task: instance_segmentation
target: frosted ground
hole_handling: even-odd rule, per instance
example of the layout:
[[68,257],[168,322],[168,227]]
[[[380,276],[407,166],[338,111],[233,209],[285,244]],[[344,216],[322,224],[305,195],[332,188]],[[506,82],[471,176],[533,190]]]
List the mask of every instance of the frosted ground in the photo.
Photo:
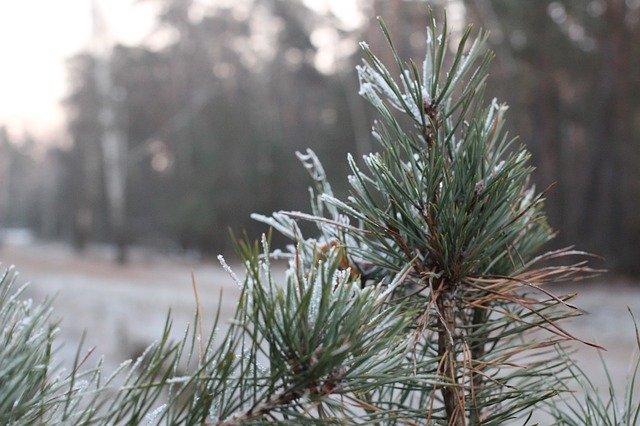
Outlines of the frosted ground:
[[[99,354],[104,354],[107,371],[113,369],[126,359],[139,355],[144,348],[160,336],[169,308],[174,319],[174,336],[179,337],[193,318],[195,303],[191,280],[192,271],[196,279],[205,328],[214,315],[219,302],[222,310],[221,318],[230,318],[233,314],[240,290],[219,264],[157,254],[142,250],[133,250],[130,265],[116,267],[111,261],[111,254],[107,248],[93,247],[85,255],[79,256],[63,244],[33,242],[25,245],[6,245],[0,248],[0,260],[3,266],[16,265],[20,283],[31,282],[27,295],[39,301],[48,295],[54,295],[55,316],[61,319],[60,341],[66,342],[58,355],[70,366],[83,330],[87,331],[86,346],[96,348],[88,364],[96,364]],[[622,395],[631,357],[635,348],[635,335],[627,310],[628,305],[640,319],[640,287],[616,280],[608,282],[602,277],[598,283],[575,284],[557,289],[559,293],[576,292],[580,293],[574,303],[589,313],[567,327],[571,332],[586,340],[595,341],[609,350],[602,354],[608,363],[614,380],[619,386]],[[604,387],[605,382],[597,351],[579,344],[577,356],[582,361],[581,365],[595,382]],[[241,267],[234,267],[239,275],[242,271]]]

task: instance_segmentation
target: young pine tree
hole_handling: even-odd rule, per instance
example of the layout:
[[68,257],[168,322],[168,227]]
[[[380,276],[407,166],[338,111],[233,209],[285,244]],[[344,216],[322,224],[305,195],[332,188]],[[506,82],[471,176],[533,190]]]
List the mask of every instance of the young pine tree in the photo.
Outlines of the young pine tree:
[[[372,132],[380,150],[358,160],[348,157],[350,194],[344,201],[334,196],[320,163],[312,151],[298,155],[314,180],[311,213],[277,212],[270,217],[254,216],[293,239],[287,252],[270,250],[268,237],[260,243],[237,242],[246,271],[242,281],[221,261],[242,289],[235,317],[224,327],[205,335],[197,312],[194,327],[175,343],[170,340],[170,320],[159,342],[149,348],[141,358],[104,379],[100,368],[79,372],[86,361],[82,354],[68,372],[51,366],[56,347],[47,304],[35,308],[8,295],[11,275],[0,276],[0,339],[0,423],[111,425],[116,424],[233,425],[277,422],[291,424],[385,424],[500,425],[525,418],[559,391],[569,388],[564,380],[579,373],[557,346],[574,339],[557,321],[578,314],[571,305],[542,288],[550,282],[590,271],[582,262],[562,267],[544,266],[544,261],[582,253],[566,250],[536,254],[552,236],[542,210],[542,197],[528,181],[532,170],[527,151],[503,131],[506,106],[484,99],[484,84],[491,55],[485,49],[483,32],[472,42],[468,29],[450,54],[446,21],[439,33],[434,21],[427,29],[426,55],[420,66],[400,59],[390,41],[395,63],[385,65],[363,44],[366,59],[358,69],[361,93],[379,113]],[[556,421],[617,419],[607,404],[591,403],[581,412],[562,413],[560,404],[551,410]],[[283,278],[272,272],[271,258],[286,257],[290,263]],[[314,221],[320,233],[315,239],[303,236],[299,220]],[[628,425],[638,419],[638,410],[628,409],[624,418]]]
[[[384,65],[363,42],[365,61],[358,68],[361,95],[370,102],[379,115],[372,132],[380,151],[363,156],[364,169],[350,156],[350,194],[345,201],[334,197],[317,157],[311,151],[299,156],[316,181],[312,215],[283,211],[270,218],[255,216],[295,240],[293,271],[306,266],[298,258],[306,259],[310,265],[323,259],[328,247],[335,247],[341,259],[340,264],[362,286],[390,287],[390,304],[402,303],[402,310],[412,316],[405,362],[408,369],[413,362],[416,374],[434,374],[441,380],[418,390],[395,383],[381,385],[373,391],[358,396],[363,406],[408,408],[423,421],[454,425],[477,424],[501,424],[554,394],[554,379],[567,368],[552,347],[573,338],[556,321],[576,313],[571,305],[542,288],[546,283],[589,271],[582,262],[564,267],[541,267],[549,259],[582,254],[569,249],[536,255],[553,234],[546,222],[543,210],[543,197],[530,182],[529,153],[503,130],[507,107],[494,100],[487,102],[484,93],[487,70],[492,54],[484,48],[486,37],[481,31],[471,43],[471,28],[464,32],[457,46],[450,50],[446,21],[440,33],[433,22],[427,30],[426,56],[420,65],[400,59],[383,23],[382,27],[396,62]],[[317,241],[302,238],[296,220],[309,220],[318,224],[322,237]]]

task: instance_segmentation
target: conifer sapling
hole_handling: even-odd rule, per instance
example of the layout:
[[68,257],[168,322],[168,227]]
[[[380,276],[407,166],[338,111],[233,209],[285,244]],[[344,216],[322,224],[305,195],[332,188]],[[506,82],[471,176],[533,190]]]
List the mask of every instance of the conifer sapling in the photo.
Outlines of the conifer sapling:
[[[574,337],[559,326],[558,320],[578,313],[572,305],[542,288],[544,284],[591,271],[583,262],[561,267],[543,267],[546,260],[585,254],[568,249],[535,255],[553,235],[543,213],[543,197],[530,182],[529,152],[503,129],[507,107],[496,100],[486,101],[484,95],[487,72],[492,53],[485,49],[486,33],[480,31],[471,43],[472,28],[467,28],[451,56],[446,18],[440,33],[434,21],[427,29],[426,53],[420,69],[414,61],[404,62],[399,56],[382,21],[381,25],[395,61],[386,65],[363,43],[365,59],[357,68],[361,94],[374,107],[379,117],[371,131],[380,149],[360,159],[348,158],[350,195],[344,200],[334,197],[313,151],[298,155],[316,182],[312,216],[296,212],[280,212],[269,218],[256,216],[301,243],[295,220],[313,220],[322,232],[320,243],[338,246],[363,285],[386,286],[400,273],[404,283],[393,290],[394,300],[408,303],[416,312],[410,332],[413,336],[406,363],[436,359],[435,372],[445,381],[419,391],[382,387],[367,396],[366,404],[378,405],[382,398],[392,398],[394,404],[421,409],[425,420],[453,425],[478,424],[499,424],[554,394],[552,377],[566,368],[550,348]],[[544,329],[548,336],[533,332]]]
[[[123,364],[113,375],[103,379],[100,367],[83,372],[81,351],[70,372],[51,367],[55,330],[50,324],[48,304],[33,308],[9,295],[11,275],[0,276],[0,335],[5,341],[0,358],[1,419],[10,424],[142,424],[233,425],[278,422],[293,424],[383,424],[500,425],[516,419],[521,420],[567,385],[558,381],[576,372],[567,355],[558,356],[557,346],[575,339],[558,322],[579,313],[565,298],[555,296],[543,287],[550,282],[592,272],[582,260],[568,266],[544,266],[548,260],[585,254],[569,249],[537,254],[552,235],[543,213],[543,197],[530,183],[529,153],[504,131],[505,105],[485,99],[484,90],[491,54],[485,50],[486,33],[480,32],[471,43],[471,29],[466,30],[450,54],[446,19],[440,31],[433,20],[427,29],[426,52],[420,67],[412,61],[401,61],[382,23],[395,62],[384,65],[364,43],[365,60],[358,68],[361,93],[379,114],[371,132],[380,149],[357,160],[348,156],[350,196],[341,200],[333,194],[321,163],[311,150],[297,155],[314,180],[310,213],[278,212],[269,217],[253,215],[293,240],[287,251],[271,250],[268,236],[260,242],[236,241],[246,273],[241,281],[221,258],[223,265],[242,289],[234,319],[217,331],[218,318],[206,335],[197,309],[194,326],[173,343],[170,317],[161,338],[135,362]],[[273,272],[271,260],[282,256],[289,261],[284,279]],[[305,238],[298,223],[303,220],[315,222],[320,236]],[[608,405],[593,404],[601,419],[609,416]],[[630,425],[640,414],[630,409],[624,417]],[[570,418],[556,410],[555,419]]]

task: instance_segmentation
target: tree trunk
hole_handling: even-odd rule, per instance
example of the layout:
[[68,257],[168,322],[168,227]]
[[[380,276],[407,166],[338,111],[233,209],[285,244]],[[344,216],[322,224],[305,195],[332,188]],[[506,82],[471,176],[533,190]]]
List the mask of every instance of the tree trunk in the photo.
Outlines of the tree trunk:
[[458,379],[458,368],[456,359],[457,355],[456,351],[454,338],[455,328],[455,303],[452,292],[452,287],[446,282],[442,282],[436,301],[437,308],[441,316],[438,320],[438,353],[441,359],[439,370],[442,375],[447,378],[450,384],[449,386],[444,386],[441,390],[449,426],[465,426],[464,394],[459,386]]

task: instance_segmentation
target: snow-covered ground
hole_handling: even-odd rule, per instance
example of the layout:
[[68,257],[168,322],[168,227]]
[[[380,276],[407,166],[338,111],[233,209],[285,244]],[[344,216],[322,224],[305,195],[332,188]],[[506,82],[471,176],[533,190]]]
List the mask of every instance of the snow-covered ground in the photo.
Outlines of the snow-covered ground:
[[[134,251],[132,263],[124,266],[114,265],[109,249],[95,247],[80,256],[65,245],[56,243],[40,243],[13,246],[7,245],[0,248],[0,261],[4,267],[14,265],[20,273],[19,282],[32,282],[26,294],[37,301],[54,294],[55,316],[61,318],[60,340],[66,343],[58,355],[69,362],[74,357],[82,332],[87,330],[86,347],[95,347],[93,358],[97,362],[97,354],[104,354],[107,369],[114,368],[126,359],[139,355],[144,348],[160,336],[169,308],[174,320],[174,335],[178,338],[193,318],[196,304],[192,284],[191,273],[195,277],[205,326],[213,318],[219,302],[221,306],[221,318],[231,318],[240,289],[219,265],[181,258],[157,255],[143,250]],[[597,283],[574,284],[557,289],[559,293],[579,292],[574,303],[589,313],[574,321],[567,329],[584,340],[594,341],[607,348],[602,354],[609,366],[614,380],[623,392],[630,360],[636,346],[633,325],[627,310],[627,305],[640,317],[640,285],[618,282],[608,282],[605,276]],[[605,381],[597,351],[583,345],[577,345],[577,359],[595,382],[603,386]]]
[[196,282],[204,326],[213,319],[220,302],[222,319],[232,317],[240,290],[218,264],[211,264],[139,251],[134,253],[132,263],[122,266],[113,263],[111,253],[105,247],[93,247],[81,256],[63,244],[47,243],[38,245],[5,246],[0,249],[0,261],[4,267],[14,265],[19,274],[18,283],[30,283],[25,295],[41,302],[46,296],[53,296],[54,317],[61,319],[59,341],[65,343],[58,355],[68,364],[74,357],[83,332],[86,331],[85,348],[95,347],[93,358],[104,355],[105,367],[109,370],[118,366],[122,361],[139,355],[145,347],[160,337],[169,311],[173,320],[173,336],[180,338],[188,324],[193,323],[196,305],[192,282],[192,272]]

